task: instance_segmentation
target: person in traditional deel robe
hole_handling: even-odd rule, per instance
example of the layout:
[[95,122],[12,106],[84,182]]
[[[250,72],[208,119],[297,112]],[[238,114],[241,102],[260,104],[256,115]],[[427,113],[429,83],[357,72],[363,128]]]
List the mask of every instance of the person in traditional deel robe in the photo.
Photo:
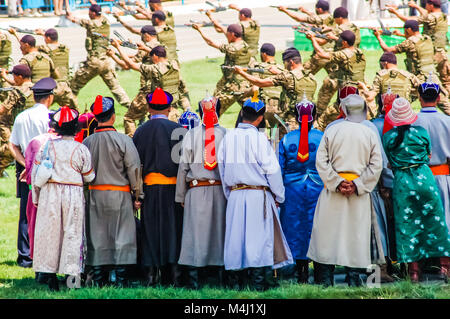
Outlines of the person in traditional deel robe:
[[163,285],[180,285],[181,272],[177,265],[180,253],[183,222],[183,209],[181,205],[175,202],[176,180],[178,171],[179,153],[183,136],[187,131],[178,124],[167,119],[171,108],[172,96],[160,88],[156,88],[154,92],[147,95],[147,100],[149,107],[150,119],[138,128],[133,137],[133,141],[138,151],[143,166],[142,173],[144,184],[144,201],[141,208],[142,244],[142,260],[143,266],[147,267],[147,285],[153,286],[159,282]]
[[[370,195],[377,183],[382,169],[382,160],[380,147],[377,134],[373,130],[360,123],[366,119],[367,108],[363,98],[355,94],[351,94],[341,101],[341,107],[346,117],[344,120],[327,128],[318,149],[316,157],[316,168],[325,186],[319,197],[314,217],[313,228],[307,257],[315,262],[314,267],[318,269],[315,283],[329,286],[334,284],[333,274],[335,265],[345,266],[349,286],[358,286],[362,284],[359,275],[359,269],[366,268],[372,264],[371,244],[373,236],[373,218],[375,214]],[[385,260],[381,255],[378,264]]]
[[[141,178],[141,165],[139,155],[131,138],[124,134],[117,132],[113,125],[116,119],[114,101],[111,97],[103,97],[99,94],[90,108],[99,124],[93,133],[82,142],[90,151],[92,158],[92,164],[97,176],[90,184],[89,189],[88,209],[86,216],[87,254],[86,265],[92,266],[93,275],[92,279],[93,285],[101,287],[107,284],[123,287],[128,286],[129,266],[136,264],[137,258],[136,227],[133,210],[141,208],[140,199],[143,198]],[[115,272],[115,281],[111,282],[108,277],[111,270]]]
[[[425,128],[429,135],[431,143],[431,156],[429,166],[433,174],[440,192],[441,198],[443,205],[447,227],[450,231],[450,174],[449,170],[450,160],[450,116],[438,112],[436,106],[439,99],[439,86],[430,80],[419,87],[420,101],[422,108],[418,115],[418,119],[414,124]],[[450,277],[450,259],[448,258],[440,258],[439,262],[440,266],[440,276],[444,279]]]
[[431,170],[428,165],[431,154],[431,145],[429,136],[425,128],[413,124],[417,118],[408,101],[403,98],[399,98],[394,101],[392,108],[386,116],[386,120],[395,127],[383,135],[383,144],[394,174],[393,201],[396,224],[397,257],[399,262],[408,263],[408,274],[412,282],[419,282],[421,269],[418,262],[425,259],[446,257],[450,256],[450,234],[446,225],[444,211],[438,187]]
[[220,286],[222,270],[224,263],[225,214],[226,210],[226,200],[222,189],[216,155],[216,150],[227,130],[219,125],[216,105],[221,102],[215,97],[206,97],[198,103],[202,118],[202,124],[189,130],[183,140],[182,153],[177,176],[176,202],[182,203],[184,210],[182,241],[179,264],[188,266],[186,287],[196,289],[206,284]]
[[78,276],[83,272],[85,259],[85,233],[84,229],[85,215],[85,203],[83,189],[84,184],[92,181],[95,177],[91,162],[91,155],[86,146],[74,141],[74,137],[78,130],[78,112],[65,106],[57,111],[53,116],[55,123],[55,131],[62,138],[50,140],[42,146],[36,157],[35,163],[41,163],[48,156],[53,165],[50,179],[40,188],[35,185],[39,165],[34,165],[32,173],[32,182],[33,202],[38,208],[36,218],[33,264],[33,269],[37,272],[47,273],[49,289],[56,291],[60,289],[56,273]]
[[255,96],[245,101],[242,110],[243,122],[238,124],[237,128],[228,131],[219,147],[217,158],[223,190],[228,201],[226,211],[226,225],[224,251],[224,261],[225,269],[229,271],[227,275],[228,286],[235,289],[244,287],[244,279],[248,276],[250,289],[265,290],[277,285],[273,279],[273,270],[293,263],[292,255],[280,225],[277,206],[284,201],[284,189],[280,166],[276,155],[264,133],[258,131],[257,127],[264,118],[265,104]]
[[319,195],[323,188],[323,184],[317,172],[315,164],[316,160],[316,152],[324,133],[312,127],[316,112],[314,104],[305,98],[301,102],[296,104],[297,115],[297,119],[300,124],[300,128],[291,132],[284,136],[279,145],[279,160],[285,188],[285,202],[280,205],[280,219],[282,228],[296,263],[297,277],[298,283],[308,283],[309,271],[309,260],[306,255],[309,245],[311,234],[315,209]]

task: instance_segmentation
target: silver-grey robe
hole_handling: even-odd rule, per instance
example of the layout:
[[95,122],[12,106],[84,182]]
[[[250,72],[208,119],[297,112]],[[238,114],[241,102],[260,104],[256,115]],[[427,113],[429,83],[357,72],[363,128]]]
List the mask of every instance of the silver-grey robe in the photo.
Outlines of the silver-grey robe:
[[[220,180],[218,166],[213,170],[204,169],[204,154],[205,128],[203,124],[187,132],[183,140],[181,157],[178,170],[175,202],[184,203],[184,214],[182,239],[180,257],[178,263],[180,264],[198,267],[211,266],[224,266],[224,248],[226,208],[226,200],[221,185],[196,187],[189,188],[189,183],[194,180],[202,181],[215,180]],[[217,124],[214,128],[216,153],[226,131],[226,129]]]
[[[136,264],[137,253],[136,240],[136,226],[134,216],[132,193],[116,190],[89,190],[89,207],[86,218],[87,248],[87,259],[86,264],[94,266],[103,265],[117,265]],[[92,156],[92,162],[94,169],[97,173],[95,178],[91,185],[114,185],[119,186],[130,185],[131,189],[140,196],[142,192],[141,187],[140,160],[137,150],[131,138],[115,131],[100,131],[90,136],[83,141],[90,151]]]

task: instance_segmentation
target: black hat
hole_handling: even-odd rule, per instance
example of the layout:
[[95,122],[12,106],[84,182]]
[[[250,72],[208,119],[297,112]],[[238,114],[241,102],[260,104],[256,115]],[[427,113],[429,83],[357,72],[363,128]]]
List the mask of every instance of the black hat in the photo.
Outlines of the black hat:
[[31,76],[31,71],[27,64],[20,64],[15,66],[14,66],[11,72],[12,74],[24,77],[25,78],[30,78]]
[[227,32],[234,33],[236,37],[242,37],[242,29],[241,25],[237,24],[230,24],[227,29]]
[[261,53],[265,53],[270,56],[275,56],[276,49],[275,48],[273,44],[269,43],[264,43],[261,47],[260,51]]
[[28,44],[32,47],[35,47],[36,43],[36,39],[31,35],[28,35],[28,34],[24,36],[20,39],[20,43],[21,42]]
[[98,16],[102,11],[102,10],[101,6],[100,6],[96,4],[92,4],[89,9],[89,11],[91,11],[97,14]]
[[295,48],[294,47],[290,47],[284,51],[282,55],[282,59],[284,62],[289,60],[295,57],[299,57],[301,58],[300,52]]
[[161,3],[161,0],[150,0],[147,2],[152,3]]
[[404,25],[405,30],[407,28],[413,29],[411,30],[415,31],[419,31],[419,24],[417,20],[407,20]]
[[248,18],[251,18],[252,16],[252,11],[248,8],[244,8],[242,9],[238,12]]
[[157,33],[155,27],[151,25],[146,25],[142,27],[140,31],[142,35],[143,34],[145,33],[155,36],[153,35],[157,35]]
[[346,8],[342,7],[339,7],[335,9],[333,14],[333,18],[348,18],[348,10]]
[[47,30],[46,31],[44,35],[47,37],[51,38],[52,40],[54,39],[58,39],[58,33],[56,29],[52,28],[51,28]]
[[329,5],[328,1],[323,0],[319,0],[316,4],[315,6],[316,8],[320,8],[324,11],[329,11]]
[[56,88],[57,84],[55,80],[52,78],[48,77],[42,79],[35,83],[35,85],[30,89],[33,91],[34,95],[40,96],[44,96],[48,95],[53,94],[53,89]]
[[155,55],[159,57],[166,57],[167,55],[165,48],[162,46],[160,45],[153,48],[150,53],[150,56]]
[[392,52],[385,52],[380,58],[380,62],[387,62],[393,64],[397,64],[397,60],[396,55]]
[[164,12],[160,10],[156,10],[156,11],[152,13],[152,19],[154,18],[158,18],[160,20],[164,21],[166,20],[166,16]]
[[441,7],[441,1],[439,0],[427,0],[426,3],[428,4],[432,4],[434,7],[439,8]]
[[355,43],[355,39],[356,39],[355,35],[352,31],[348,30],[345,30],[340,34],[340,38],[344,41],[345,41],[351,46]]

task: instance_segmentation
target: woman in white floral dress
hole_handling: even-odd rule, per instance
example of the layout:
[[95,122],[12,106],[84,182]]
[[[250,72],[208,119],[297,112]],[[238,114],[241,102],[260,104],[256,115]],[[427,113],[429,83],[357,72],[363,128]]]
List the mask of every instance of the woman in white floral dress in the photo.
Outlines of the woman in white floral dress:
[[[32,174],[33,196],[33,203],[38,206],[36,219],[33,268],[37,272],[49,273],[49,289],[59,291],[56,273],[77,276],[83,271],[84,251],[84,237],[85,201],[83,191],[83,184],[92,181],[95,176],[91,163],[91,156],[88,149],[82,144],[74,141],[74,137],[78,130],[78,112],[67,107],[63,107],[54,114],[53,119],[55,126],[55,131],[63,138],[49,141],[48,152],[50,159],[53,164],[53,169],[51,177],[48,182],[39,189],[34,185],[36,178],[36,169],[39,165],[34,165]],[[36,164],[43,160],[45,145],[42,146],[36,158]]]

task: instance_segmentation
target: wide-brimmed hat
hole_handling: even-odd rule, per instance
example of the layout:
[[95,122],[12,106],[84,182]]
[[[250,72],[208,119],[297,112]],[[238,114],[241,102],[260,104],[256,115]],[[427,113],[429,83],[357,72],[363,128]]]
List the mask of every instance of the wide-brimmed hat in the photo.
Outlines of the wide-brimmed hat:
[[340,105],[342,110],[345,115],[346,119],[351,122],[361,123],[366,120],[367,114],[367,106],[364,100],[360,95],[356,94],[350,94],[340,101]]
[[416,113],[412,109],[409,101],[404,98],[400,97],[400,98],[395,99],[392,105],[392,109],[386,114],[385,120],[390,124],[394,126],[399,126],[411,124],[416,121],[418,117]]

